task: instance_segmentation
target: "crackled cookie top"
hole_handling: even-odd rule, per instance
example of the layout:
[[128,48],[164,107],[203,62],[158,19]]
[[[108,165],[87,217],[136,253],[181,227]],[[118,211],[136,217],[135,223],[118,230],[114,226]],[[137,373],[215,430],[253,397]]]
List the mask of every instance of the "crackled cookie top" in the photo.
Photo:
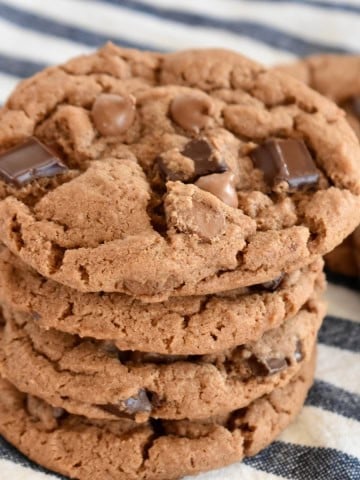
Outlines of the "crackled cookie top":
[[256,341],[212,355],[166,355],[119,350],[112,341],[103,342],[61,333],[54,330],[42,330],[29,315],[12,313],[5,310],[6,325],[0,347],[4,358],[0,363],[1,375],[13,383],[21,390],[38,396],[57,406],[88,417],[99,418],[133,416],[139,421],[149,416],[169,419],[204,418],[247,406],[252,401],[289,382],[305,362],[309,361],[324,314],[324,305],[317,300],[310,300],[296,316],[286,321],[279,327],[269,331]]
[[330,250],[343,239],[360,220],[360,176],[357,165],[360,160],[359,146],[341,111],[322,97],[285,75],[269,71],[237,54],[220,50],[188,51],[165,55],[137,52],[108,45],[95,54],[75,59],[62,66],[51,68],[21,83],[0,113],[0,239],[13,252],[45,276],[84,292],[121,292],[157,301],[172,295],[205,294],[271,280],[285,271],[298,268]]
[[140,425],[130,420],[100,421],[70,414],[64,410],[56,408],[34,396],[23,394],[6,381],[0,379],[0,434],[31,459],[48,468],[80,480],[104,480],[104,471],[112,478],[123,480],[169,480],[223,466],[255,454],[274,440],[285,427],[293,420],[300,410],[313,380],[315,359],[312,359],[287,386],[277,389],[251,404],[248,408],[234,411],[229,414],[200,421],[151,421]]

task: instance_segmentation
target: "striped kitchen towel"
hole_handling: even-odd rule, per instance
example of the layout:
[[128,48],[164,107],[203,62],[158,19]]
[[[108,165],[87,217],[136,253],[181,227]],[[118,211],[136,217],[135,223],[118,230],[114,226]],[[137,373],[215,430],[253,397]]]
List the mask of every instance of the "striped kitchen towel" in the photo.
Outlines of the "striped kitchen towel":
[[[167,51],[191,47],[223,47],[236,50],[269,65],[293,60],[300,56],[323,52],[360,53],[360,0],[143,0],[0,0],[0,105],[20,78],[26,77],[48,65],[65,61],[69,57],[88,52],[109,40],[126,47]],[[278,440],[260,454],[242,463],[195,477],[199,480],[271,480],[282,479],[305,480],[360,480],[360,288],[357,282],[351,282],[332,276],[328,292],[329,313],[321,330],[316,380],[304,408],[297,421],[286,430]],[[0,480],[48,480],[58,478],[31,463],[0,437]]]

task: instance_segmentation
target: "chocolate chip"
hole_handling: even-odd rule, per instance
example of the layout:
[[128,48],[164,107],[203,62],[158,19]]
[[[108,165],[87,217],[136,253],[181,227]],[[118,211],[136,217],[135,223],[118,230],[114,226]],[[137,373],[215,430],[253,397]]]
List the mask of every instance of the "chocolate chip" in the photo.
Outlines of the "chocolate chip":
[[36,179],[44,177],[51,177],[60,174],[65,173],[68,169],[56,155],[56,154],[34,137],[32,137],[20,145],[13,148],[0,155],[0,176],[8,183],[16,186],[21,187]]
[[41,320],[41,315],[37,312],[33,311],[32,313],[31,311],[31,318],[35,321],[37,321]]
[[281,358],[273,357],[262,359],[259,358],[254,355],[252,355],[249,360],[250,366],[255,375],[264,376],[272,375],[284,370],[288,367],[287,359]]
[[301,340],[297,340],[296,345],[295,351],[294,353],[294,357],[297,363],[303,360],[304,356],[303,350],[302,348],[302,344]]
[[275,358],[270,358],[266,359],[263,361],[264,365],[267,370],[268,374],[271,375],[279,372],[287,368],[288,364],[285,358],[279,358],[273,357]]
[[285,274],[283,273],[274,279],[270,281],[258,284],[251,286],[251,289],[257,291],[261,291],[265,290],[266,291],[273,292],[277,290],[280,286],[284,278]]
[[131,96],[123,96],[109,93],[105,93],[98,96],[95,101],[92,108],[92,116],[96,129],[104,136],[116,136],[125,133],[133,123],[135,119],[135,99]]
[[211,110],[211,102],[209,98],[186,94],[180,94],[173,99],[170,106],[170,115],[175,122],[184,129],[197,133],[201,129],[205,127],[208,121],[208,116]]
[[196,181],[194,184],[203,190],[210,192],[226,204],[234,208],[238,208],[238,199],[236,190],[234,185],[235,177],[233,173],[229,171],[222,173],[218,174],[214,174],[203,176]]
[[152,405],[149,399],[145,390],[144,389],[140,389],[137,395],[129,398],[123,402],[125,409],[124,407],[125,412],[131,415],[140,412],[151,412],[152,408]]
[[287,182],[290,187],[295,189],[316,184],[319,179],[319,173],[307,147],[302,140],[294,139],[272,139],[267,141],[249,154],[255,167],[263,171],[265,181],[273,188],[283,181]]
[[221,173],[228,170],[227,164],[217,155],[216,155],[211,146],[205,139],[194,139],[187,143],[181,153],[185,156],[190,158],[194,161],[195,171],[195,176],[194,180],[202,176],[214,173]]
[[96,405],[101,409],[111,414],[120,418],[133,418],[138,413],[150,413],[153,406],[145,390],[144,389],[140,389],[137,395],[122,401],[118,404],[114,404]]

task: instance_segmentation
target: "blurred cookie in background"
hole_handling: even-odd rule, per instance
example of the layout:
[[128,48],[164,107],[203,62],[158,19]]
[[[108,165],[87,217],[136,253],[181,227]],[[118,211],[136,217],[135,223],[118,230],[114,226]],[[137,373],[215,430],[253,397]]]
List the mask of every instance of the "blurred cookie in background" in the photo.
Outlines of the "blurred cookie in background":
[[[282,65],[276,69],[290,74],[305,83],[312,88],[336,102],[346,113],[346,118],[360,140],[360,55],[332,55],[317,55],[305,58],[296,63],[288,65]],[[353,234],[346,238],[344,242],[324,257],[329,270],[348,276],[359,276],[360,272],[360,227],[358,227]]]

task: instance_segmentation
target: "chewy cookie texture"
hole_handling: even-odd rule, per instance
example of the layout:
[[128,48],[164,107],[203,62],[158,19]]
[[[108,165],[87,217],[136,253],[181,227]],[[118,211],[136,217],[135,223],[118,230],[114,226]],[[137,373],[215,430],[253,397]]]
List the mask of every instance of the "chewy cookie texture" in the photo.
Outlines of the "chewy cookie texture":
[[264,285],[257,285],[215,295],[170,298],[164,302],[146,304],[122,294],[112,293],[81,293],[40,276],[37,272],[29,268],[7,250],[3,249],[0,253],[0,300],[13,310],[31,315],[38,325],[45,329],[53,329],[79,336],[114,342],[120,350],[137,350],[168,355],[199,355],[217,353],[227,349],[258,340],[264,333],[279,326],[286,320],[296,315],[305,303],[314,295],[320,295],[324,288],[323,263],[321,258],[297,271],[282,275],[274,281]]
[[0,113],[0,173],[0,240],[16,255],[44,276],[83,292],[118,292],[149,300],[165,299],[172,295],[202,295],[273,280],[283,272],[297,269],[331,250],[360,223],[360,184],[357,165],[360,160],[358,143],[341,110],[297,81],[275,72],[271,72],[239,55],[225,51],[193,51],[164,55],[125,51],[110,45],[95,54],[43,72],[19,85]]
[[97,418],[104,418],[104,413],[121,417],[128,412],[129,398],[139,403],[139,414],[148,414],[154,418],[173,419],[190,418],[194,419],[205,418],[241,408],[258,398],[287,383],[310,358],[315,345],[316,338],[324,313],[323,305],[310,300],[296,316],[285,322],[281,326],[266,333],[257,341],[212,355],[173,356],[119,350],[109,342],[102,343],[87,339],[81,340],[76,337],[52,330],[46,331],[40,329],[34,321],[22,315],[11,316],[4,314],[7,321],[1,344],[4,360],[1,370],[3,377],[9,379],[22,391],[44,398],[54,405],[64,407],[70,412],[83,414]]
[[[353,55],[349,56],[343,55],[320,55],[306,58],[297,63],[280,67],[279,70],[283,71],[297,78],[322,94],[337,103],[341,108],[345,110],[347,120],[360,140],[360,56]],[[325,257],[327,266],[331,270],[338,273],[350,276],[359,276],[360,272],[360,228],[357,228],[344,242]]]
[[313,379],[317,333],[325,313],[321,295],[325,286],[322,257],[340,243],[360,222],[360,146],[341,109],[292,77],[271,71],[235,53],[221,50],[194,50],[165,55],[122,49],[110,44],[95,53],[49,69],[21,83],[0,111],[0,408],[0,434],[37,463],[75,479],[127,479],[167,480],[227,465],[264,449],[299,412]]

